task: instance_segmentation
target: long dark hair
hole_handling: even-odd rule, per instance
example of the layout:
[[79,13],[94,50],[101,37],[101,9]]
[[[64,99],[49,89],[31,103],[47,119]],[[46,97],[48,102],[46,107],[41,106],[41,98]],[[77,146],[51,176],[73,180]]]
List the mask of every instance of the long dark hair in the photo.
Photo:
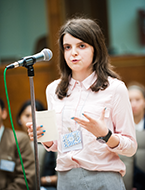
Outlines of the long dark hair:
[[74,18],[67,21],[66,24],[61,27],[59,34],[60,58],[59,65],[58,65],[61,77],[61,80],[57,87],[56,92],[57,95],[59,99],[62,99],[67,96],[67,94],[69,83],[69,79],[72,72],[72,71],[68,66],[64,58],[63,38],[66,33],[68,33],[74,37],[79,39],[88,44],[94,47],[94,54],[93,61],[92,66],[93,64],[93,70],[97,75],[97,79],[93,85],[92,83],[91,90],[96,92],[98,92],[97,91],[106,89],[109,84],[108,80],[108,76],[110,76],[114,78],[119,78],[119,75],[114,72],[109,62],[109,57],[105,43],[105,39],[103,34],[98,24],[94,21],[90,19],[82,18]]
[[[21,123],[19,121],[20,118],[25,109],[29,106],[31,106],[31,100],[28,100],[24,102],[20,108],[20,109],[17,115],[16,119],[19,126],[21,126]],[[36,100],[35,99],[35,103],[36,109],[37,111],[41,111],[45,110],[44,106],[43,105],[40,101]]]
[[2,110],[6,107],[5,106],[4,102],[0,97],[0,106]]

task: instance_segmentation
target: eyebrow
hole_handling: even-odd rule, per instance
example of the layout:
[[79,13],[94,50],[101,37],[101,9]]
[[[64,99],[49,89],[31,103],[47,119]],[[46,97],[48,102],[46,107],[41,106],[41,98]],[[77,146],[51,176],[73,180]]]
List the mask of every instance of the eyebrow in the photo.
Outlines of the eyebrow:
[[68,43],[64,43],[63,46],[66,45],[71,45]]
[[[81,41],[77,43],[78,45],[84,43],[86,44],[86,42],[82,41]],[[66,45],[72,45],[69,43],[64,43],[63,46]]]

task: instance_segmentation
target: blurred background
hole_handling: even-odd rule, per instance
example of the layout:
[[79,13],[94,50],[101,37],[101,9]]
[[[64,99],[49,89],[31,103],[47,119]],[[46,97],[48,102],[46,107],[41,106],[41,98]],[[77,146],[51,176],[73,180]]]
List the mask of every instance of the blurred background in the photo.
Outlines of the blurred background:
[[[65,21],[65,20],[74,16],[75,15],[84,15],[97,20],[98,23],[101,27],[106,39],[106,45],[110,54],[111,64],[114,65],[115,69],[120,75],[126,85],[134,80],[145,85],[145,0],[118,0],[120,1],[112,0],[46,0],[15,0],[11,1],[7,0],[0,0],[0,96],[5,102],[7,107],[3,77],[5,66],[22,58],[22,57],[32,55],[39,52],[44,48],[48,48],[52,50],[53,54],[53,58],[48,62],[39,62],[34,65],[34,84],[35,98],[41,100],[46,107],[45,89],[48,84],[59,77],[59,74],[57,69],[58,55],[58,47],[57,43],[58,31],[60,27]],[[30,91],[29,78],[27,74],[27,69],[20,66],[19,68],[8,70],[6,74],[7,78],[7,83],[10,102],[15,128],[19,129],[16,122],[16,116],[21,105],[25,100],[30,99]],[[5,122],[6,127],[10,127],[9,117]]]

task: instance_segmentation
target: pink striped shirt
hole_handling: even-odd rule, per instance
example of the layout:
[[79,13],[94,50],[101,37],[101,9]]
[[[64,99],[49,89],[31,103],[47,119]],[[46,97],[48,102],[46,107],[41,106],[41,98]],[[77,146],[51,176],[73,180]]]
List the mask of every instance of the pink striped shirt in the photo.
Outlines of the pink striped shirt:
[[[50,110],[54,109],[56,112],[58,132],[59,132],[59,137],[58,141],[54,141],[53,145],[48,149],[45,147],[48,151],[58,151],[58,154],[56,170],[61,171],[71,170],[69,169],[81,167],[88,170],[105,171],[113,171],[120,172],[123,176],[125,173],[125,165],[119,158],[118,153],[127,156],[131,156],[136,153],[137,146],[135,132],[134,122],[132,112],[127,89],[123,82],[113,78],[109,77],[109,86],[105,90],[97,92],[92,92],[90,87],[95,81],[97,77],[94,72],[82,82],[80,82],[75,80],[71,77],[68,93],[70,96],[65,98],[62,100],[58,99],[55,93],[56,88],[60,80],[56,80],[47,86],[46,93],[48,108]],[[71,117],[84,117],[81,113],[85,113],[89,116],[95,119],[99,118],[101,113],[104,108],[106,108],[105,115],[105,121],[109,129],[119,137],[120,141],[119,145],[114,148],[109,148],[107,144],[103,144],[97,141],[95,136],[89,132],[85,129],[81,127],[83,144],[83,149],[64,153],[62,153],[60,136],[69,132],[68,127],[73,131],[77,130],[79,126]]]

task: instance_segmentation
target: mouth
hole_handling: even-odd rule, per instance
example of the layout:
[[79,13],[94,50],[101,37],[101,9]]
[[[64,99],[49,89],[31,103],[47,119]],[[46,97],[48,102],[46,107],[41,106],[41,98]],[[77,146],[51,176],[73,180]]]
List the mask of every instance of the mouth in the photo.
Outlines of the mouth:
[[78,59],[75,59],[71,60],[71,62],[75,63],[79,61]]

